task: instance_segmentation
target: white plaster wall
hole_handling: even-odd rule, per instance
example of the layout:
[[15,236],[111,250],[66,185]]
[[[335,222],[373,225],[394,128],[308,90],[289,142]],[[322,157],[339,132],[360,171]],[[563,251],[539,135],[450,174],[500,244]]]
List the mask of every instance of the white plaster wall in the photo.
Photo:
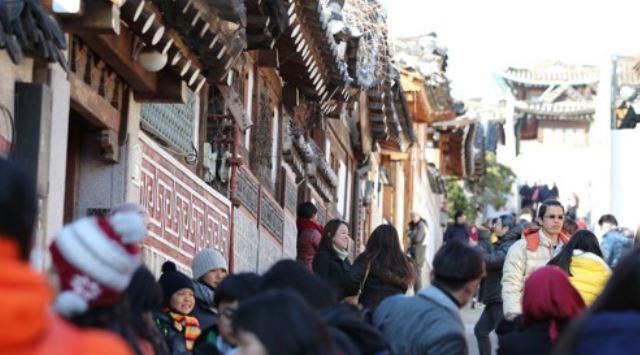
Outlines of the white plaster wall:
[[611,186],[610,190],[611,196],[611,211],[616,217],[620,225],[626,227],[631,228],[635,231],[640,225],[640,210],[637,205],[640,200],[640,160],[637,155],[640,151],[640,127],[633,130],[622,130],[612,131],[612,137]]
[[6,107],[13,115],[14,109],[15,92],[14,90],[16,81],[31,82],[33,77],[33,60],[26,57],[20,65],[15,65],[10,59],[7,53],[4,49],[0,49],[0,104]]

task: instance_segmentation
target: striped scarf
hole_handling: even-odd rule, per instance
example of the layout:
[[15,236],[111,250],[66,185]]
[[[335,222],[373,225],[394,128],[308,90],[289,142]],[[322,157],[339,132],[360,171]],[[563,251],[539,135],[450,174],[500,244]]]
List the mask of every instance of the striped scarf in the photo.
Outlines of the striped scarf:
[[180,332],[184,331],[185,343],[186,349],[190,351],[193,350],[194,344],[201,332],[197,318],[191,316],[187,316],[169,311],[168,313],[173,320],[173,326]]

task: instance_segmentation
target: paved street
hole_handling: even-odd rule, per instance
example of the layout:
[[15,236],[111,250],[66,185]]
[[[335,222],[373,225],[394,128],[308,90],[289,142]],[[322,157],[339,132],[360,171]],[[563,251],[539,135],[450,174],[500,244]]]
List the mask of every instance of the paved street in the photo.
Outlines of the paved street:
[[[473,329],[476,322],[480,316],[482,312],[482,308],[472,309],[469,305],[463,309],[462,314],[462,318],[465,325],[467,336],[467,340],[469,345],[470,355],[478,355],[478,349],[476,340]],[[497,349],[497,339],[494,333],[492,333],[491,337],[493,345],[492,348],[494,355]]]

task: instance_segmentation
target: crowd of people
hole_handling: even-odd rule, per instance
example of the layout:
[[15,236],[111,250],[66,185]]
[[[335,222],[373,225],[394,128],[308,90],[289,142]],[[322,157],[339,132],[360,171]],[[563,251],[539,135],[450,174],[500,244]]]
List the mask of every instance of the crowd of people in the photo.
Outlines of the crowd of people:
[[[599,240],[592,232],[579,228],[569,235],[564,224],[566,209],[556,200],[543,201],[535,216],[526,208],[517,216],[507,213],[489,221],[480,231],[470,232],[461,213],[445,235],[445,242],[434,255],[429,284],[424,287],[419,282],[425,255],[427,224],[414,210],[406,235],[410,244],[404,249],[397,229],[388,223],[379,226],[372,231],[361,254],[355,256],[347,222],[337,219],[320,226],[316,207],[310,202],[298,206],[298,260],[280,260],[262,275],[254,273],[232,273],[223,254],[214,249],[199,250],[188,266],[165,261],[158,279],[142,262],[141,246],[149,221],[145,209],[135,204],[116,205],[106,217],[83,217],[61,228],[49,246],[52,269],[46,276],[29,267],[37,208],[35,182],[17,164],[0,159],[0,301],[5,307],[1,315],[0,354],[229,354],[252,355],[283,354],[466,354],[470,351],[460,310],[477,296],[485,306],[475,328],[480,354],[491,354],[490,332],[495,330],[499,338],[498,354],[632,354],[640,343],[640,249],[634,247],[634,237],[618,226],[614,216],[606,215],[599,221],[606,234]],[[478,243],[470,243],[470,234],[478,233]]]

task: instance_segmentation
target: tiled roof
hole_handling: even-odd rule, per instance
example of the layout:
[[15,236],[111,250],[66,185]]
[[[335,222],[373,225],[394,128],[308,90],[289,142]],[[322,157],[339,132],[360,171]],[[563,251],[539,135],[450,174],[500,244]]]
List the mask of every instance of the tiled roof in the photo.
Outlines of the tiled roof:
[[550,103],[543,102],[539,103],[530,103],[519,101],[515,102],[515,112],[526,113],[534,115],[539,119],[552,120],[568,120],[593,121],[593,116],[595,113],[595,106],[593,101],[582,101],[570,102],[566,101],[562,102]]
[[599,81],[600,70],[596,66],[576,65],[568,65],[557,61],[555,62],[548,62],[529,68],[516,68],[510,67],[506,70],[498,75],[507,81],[517,85],[518,84],[533,86],[546,86],[556,84],[566,83],[576,85],[593,83]]

